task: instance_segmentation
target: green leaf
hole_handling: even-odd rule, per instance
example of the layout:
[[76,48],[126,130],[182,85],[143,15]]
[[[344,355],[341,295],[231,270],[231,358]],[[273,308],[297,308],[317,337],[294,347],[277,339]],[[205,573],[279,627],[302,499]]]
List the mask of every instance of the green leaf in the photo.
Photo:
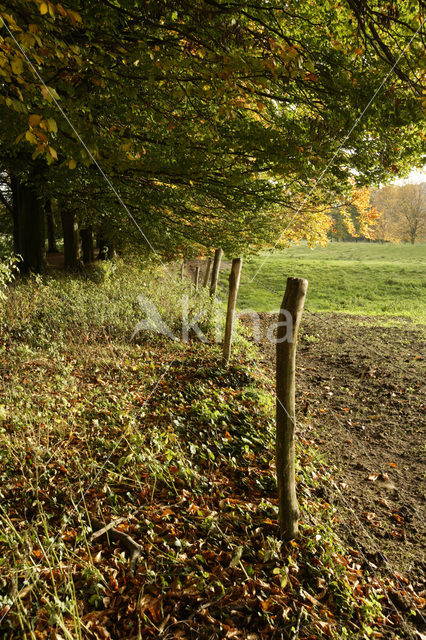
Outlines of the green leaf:
[[18,57],[14,57],[11,63],[11,65],[12,71],[17,75],[21,75],[23,71],[24,67],[22,58]]

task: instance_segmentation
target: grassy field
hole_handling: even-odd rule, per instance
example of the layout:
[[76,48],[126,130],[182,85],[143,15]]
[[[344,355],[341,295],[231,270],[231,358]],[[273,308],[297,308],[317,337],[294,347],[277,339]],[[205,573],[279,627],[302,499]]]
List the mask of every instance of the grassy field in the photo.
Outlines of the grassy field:
[[305,245],[282,250],[269,255],[265,252],[258,256],[245,261],[239,298],[239,308],[260,311],[272,311],[279,307],[287,276],[305,277],[310,281],[306,307],[312,311],[327,312],[341,312],[360,315],[404,316],[420,323],[426,323],[426,244],[404,245],[353,243],[331,243],[326,247],[309,248]]

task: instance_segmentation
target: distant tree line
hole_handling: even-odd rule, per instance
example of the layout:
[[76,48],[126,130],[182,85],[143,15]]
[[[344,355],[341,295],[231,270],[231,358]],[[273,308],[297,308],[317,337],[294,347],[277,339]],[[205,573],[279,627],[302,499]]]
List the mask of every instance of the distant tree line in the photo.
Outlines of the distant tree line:
[[374,238],[379,241],[402,242],[408,242],[413,243],[426,240],[426,183],[419,184],[407,184],[403,186],[388,186],[373,193],[372,199],[376,207],[382,214],[378,220],[374,230]]
[[421,184],[391,185],[372,191],[370,197],[370,206],[366,209],[373,214],[370,218],[361,215],[359,206],[353,204],[346,207],[332,207],[331,214],[333,222],[328,234],[331,240],[351,241],[408,242],[413,243],[426,240],[426,183]]

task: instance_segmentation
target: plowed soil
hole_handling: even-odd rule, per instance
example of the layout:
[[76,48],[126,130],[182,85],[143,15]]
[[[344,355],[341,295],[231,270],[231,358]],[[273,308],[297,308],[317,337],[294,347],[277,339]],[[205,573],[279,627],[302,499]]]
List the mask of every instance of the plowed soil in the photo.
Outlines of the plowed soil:
[[[307,312],[304,317],[299,336],[297,364],[298,435],[315,442],[318,453],[328,464],[336,467],[333,484],[319,489],[325,499],[335,507],[340,536],[361,550],[372,571],[397,576],[397,580],[410,582],[417,593],[422,593],[426,588],[425,515],[425,443],[424,328],[400,319],[394,326],[383,326],[379,318],[350,316],[337,314],[314,314]],[[275,345],[266,340],[267,328],[277,320],[273,314],[261,314],[262,334],[260,347],[264,366],[272,378],[275,374]],[[409,602],[398,605],[409,607]]]

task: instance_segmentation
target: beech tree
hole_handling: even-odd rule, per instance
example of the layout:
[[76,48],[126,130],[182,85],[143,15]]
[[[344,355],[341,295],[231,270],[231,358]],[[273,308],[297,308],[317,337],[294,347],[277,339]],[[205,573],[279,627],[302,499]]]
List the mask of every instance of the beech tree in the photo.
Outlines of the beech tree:
[[[0,56],[0,117],[9,124],[1,129],[0,138],[8,164],[19,167],[20,183],[33,185],[34,163],[43,163],[48,170],[43,182],[36,185],[38,202],[62,194],[89,226],[108,228],[109,236],[139,245],[147,241],[164,255],[222,245],[225,251],[254,250],[283,233],[283,241],[304,237],[314,243],[324,238],[331,222],[326,207],[351,200],[355,188],[379,183],[422,163],[422,106],[421,101],[422,7],[408,0],[399,3],[398,10],[375,1],[302,4],[291,1],[281,8],[263,0],[253,5],[212,1],[148,3],[139,7],[129,0],[117,2],[68,0],[61,4],[36,0],[3,0],[0,4],[2,49]],[[33,269],[39,269],[39,262],[30,260]]]
[[330,211],[330,224],[329,237],[339,240],[368,239],[373,239],[375,227],[382,213],[372,204],[372,193],[370,189],[362,188],[357,191],[350,203],[342,205],[334,205]]

